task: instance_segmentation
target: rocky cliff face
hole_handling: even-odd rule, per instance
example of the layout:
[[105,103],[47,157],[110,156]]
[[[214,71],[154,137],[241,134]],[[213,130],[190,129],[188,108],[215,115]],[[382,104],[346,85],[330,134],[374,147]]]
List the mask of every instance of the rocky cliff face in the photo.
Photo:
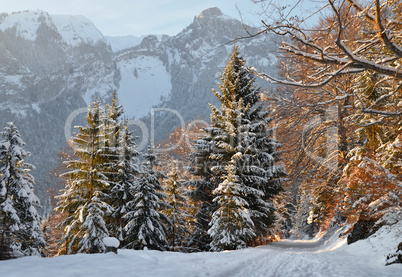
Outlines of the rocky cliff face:
[[[106,102],[115,88],[118,92],[118,96],[126,111],[126,116],[139,118],[149,126],[149,113],[153,106],[168,108],[177,112],[157,113],[154,130],[156,139],[161,139],[179,124],[178,114],[188,121],[200,117],[208,121],[210,110],[207,102],[216,103],[211,88],[217,89],[218,75],[222,70],[233,47],[233,43],[229,43],[240,36],[247,35],[241,22],[224,15],[216,8],[210,8],[195,17],[193,23],[175,36],[157,35],[150,35],[140,39],[132,37],[122,38],[105,38],[97,28],[85,17],[77,16],[62,16],[50,15],[43,11],[30,11],[0,15],[0,129],[8,121],[14,121],[27,145],[27,149],[33,154],[29,161],[38,168],[33,173],[36,178],[37,193],[43,202],[46,196],[46,190],[53,185],[48,175],[50,168],[55,165],[56,153],[66,144],[65,133],[66,120],[72,112],[91,103],[95,94]],[[267,36],[262,36],[254,39],[244,39],[237,41],[241,52],[249,64],[265,72],[274,73],[276,58],[267,52],[276,49],[275,38]],[[152,135],[149,127],[147,136]]]

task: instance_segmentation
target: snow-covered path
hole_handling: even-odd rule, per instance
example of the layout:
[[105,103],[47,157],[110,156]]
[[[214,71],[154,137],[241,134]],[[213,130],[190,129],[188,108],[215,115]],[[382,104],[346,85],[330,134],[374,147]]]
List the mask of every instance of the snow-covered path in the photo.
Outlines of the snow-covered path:
[[49,276],[66,277],[87,277],[91,276],[102,277],[154,276],[173,277],[211,276],[224,277],[240,276],[251,277],[269,277],[273,276],[284,277],[332,277],[350,277],[397,277],[402,276],[402,264],[385,266],[385,257],[396,245],[395,241],[401,239],[402,226],[396,227],[394,224],[393,228],[386,227],[377,235],[369,239],[347,246],[345,239],[339,239],[339,230],[329,237],[305,241],[295,241],[285,240],[265,246],[234,251],[226,251],[218,253],[194,253],[190,254],[169,252],[120,250],[118,256],[113,253],[88,255],[82,254],[43,259],[38,257],[30,257],[6,261],[0,261],[0,277],[45,277]]
[[383,244],[393,243],[383,237],[356,243],[347,247],[345,238],[339,239],[340,229],[329,237],[325,236],[318,239],[305,241],[301,240],[296,241],[286,240],[275,242],[267,246],[258,247],[246,255],[243,261],[238,260],[239,264],[229,269],[220,276],[274,277],[278,276],[301,277],[319,277],[360,276],[364,277],[395,276],[402,276],[402,265],[398,265],[385,267],[385,255],[378,255],[385,249],[374,249],[380,239]]
[[363,276],[367,277],[390,276],[402,276],[402,267],[397,270],[391,270],[387,273],[388,268],[385,268],[378,258],[367,255],[360,256],[362,253],[354,253],[353,249],[348,249],[348,247],[343,247],[346,243],[346,239],[340,239],[332,238],[328,240],[321,239],[313,241],[293,241],[287,240],[276,242],[268,246],[256,248],[246,261],[242,262],[237,268],[231,269],[222,276],[245,276],[249,277],[260,276],[268,277],[285,276],[304,277],[321,276],[325,277],[338,276]]

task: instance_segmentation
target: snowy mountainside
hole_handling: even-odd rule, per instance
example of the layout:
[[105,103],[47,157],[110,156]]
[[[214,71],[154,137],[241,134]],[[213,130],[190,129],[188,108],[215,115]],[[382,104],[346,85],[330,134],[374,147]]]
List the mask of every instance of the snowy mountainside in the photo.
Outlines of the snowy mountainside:
[[77,15],[52,15],[40,10],[29,10],[31,11],[17,12],[8,15],[4,13],[0,15],[0,30],[4,32],[8,30],[15,33],[15,35],[27,40],[34,41],[38,38],[40,28],[44,25],[57,32],[61,37],[63,42],[71,46],[77,46],[81,44],[90,44],[95,45],[99,43],[106,43],[106,39],[90,20],[83,16]]
[[[55,16],[39,10],[0,15],[0,46],[1,50],[0,59],[2,63],[0,67],[0,77],[2,81],[2,92],[6,97],[2,99],[2,104],[15,112],[24,114],[24,103],[30,109],[29,105],[40,105],[71,90],[76,92],[79,87],[81,95],[90,93],[95,87],[100,94],[105,94],[107,90],[112,89],[117,81],[112,52],[108,43],[100,32],[89,20],[82,16]],[[96,76],[99,70],[102,77]]]
[[119,101],[122,103],[130,103],[130,105],[125,105],[125,113],[133,116],[140,117],[147,116],[152,107],[160,103],[161,97],[168,97],[171,91],[171,77],[162,62],[158,57],[150,56],[136,56],[131,58],[126,57],[124,60],[120,60],[117,62],[117,66],[120,70],[121,78],[118,91],[119,95]]
[[[240,36],[247,35],[241,22],[225,15],[217,8],[211,8],[194,17],[193,23],[174,36],[160,35],[150,35],[139,38],[133,36],[123,37],[104,37],[89,19],[81,16],[51,15],[41,10],[27,11],[0,15],[0,129],[9,121],[14,121],[27,145],[27,149],[33,154],[29,161],[38,168],[32,173],[36,178],[36,193],[42,200],[46,199],[46,192],[56,180],[49,178],[49,169],[55,165],[56,153],[66,145],[65,128],[67,118],[75,110],[87,107],[92,101],[95,94],[106,102],[115,88],[126,111],[126,116],[140,119],[149,126],[150,119],[148,115],[153,106],[175,110],[176,114],[172,113],[156,114],[155,127],[155,139],[162,139],[180,124],[178,114],[188,121],[198,118],[209,120],[209,102],[217,104],[211,88],[217,89],[218,75],[222,70],[233,48],[234,43],[227,44]],[[271,74],[275,72],[276,57],[268,52],[276,50],[275,38],[267,35],[251,39],[241,39],[236,42],[248,64]],[[70,125],[70,132],[74,131],[71,126],[81,122],[76,120]],[[83,123],[84,114],[80,114]],[[257,30],[250,28],[251,33]],[[267,84],[260,82],[268,89]]]
[[[163,63],[166,73],[171,76],[171,90],[167,97],[163,97],[163,101],[157,106],[177,111],[186,122],[199,118],[208,121],[210,112],[209,103],[218,104],[210,88],[218,89],[219,78],[217,73],[221,73],[233,48],[234,43],[229,43],[241,36],[248,36],[241,22],[225,15],[217,8],[211,8],[204,11],[200,15],[195,17],[193,23],[175,36],[167,37],[148,36],[144,38],[141,44],[119,52],[119,64],[124,64],[124,61],[131,57],[152,57],[152,60],[158,59]],[[235,42],[239,45],[240,52],[249,64],[264,72],[275,74],[276,57],[268,52],[277,48],[275,36],[262,36],[252,39],[241,39]],[[170,112],[166,113],[156,114],[155,131],[156,140],[164,138],[176,127],[180,124],[180,120],[176,114]],[[266,90],[271,89],[266,82],[258,83]],[[119,92],[119,97],[130,99],[125,92]],[[164,92],[154,91],[159,95],[165,96]],[[162,83],[167,79],[163,78],[157,80]],[[256,32],[256,29],[250,28],[249,32]],[[139,99],[132,99],[133,103]],[[138,66],[137,71],[142,67]]]
[[81,16],[55,16],[42,11],[36,10],[0,15],[0,125],[1,130],[7,121],[11,121],[15,123],[27,145],[27,149],[32,153],[29,162],[35,165],[37,169],[32,173],[36,178],[36,194],[43,200],[50,183],[48,179],[48,169],[55,165],[56,154],[59,149],[65,146],[66,142],[64,131],[65,122],[69,114],[78,108],[87,106],[95,92],[103,98],[107,98],[118,85],[119,75],[110,46],[101,33],[89,20]]

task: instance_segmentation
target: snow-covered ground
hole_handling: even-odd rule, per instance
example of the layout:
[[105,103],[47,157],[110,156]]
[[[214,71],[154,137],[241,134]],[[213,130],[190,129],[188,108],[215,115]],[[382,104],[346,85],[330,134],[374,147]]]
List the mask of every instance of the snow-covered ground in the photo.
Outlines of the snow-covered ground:
[[251,277],[256,276],[267,277],[271,276],[298,277],[304,276],[311,277],[351,276],[356,277],[395,277],[402,276],[402,264],[396,264],[384,267],[386,254],[396,250],[397,240],[401,240],[402,223],[397,226],[384,227],[378,233],[367,240],[357,242],[351,245],[346,245],[345,238],[339,238],[340,230],[331,235],[308,241],[297,241],[285,240],[265,246],[234,251],[228,251],[217,253],[193,253],[189,254],[168,252],[150,251],[119,250],[117,255],[113,253],[88,255],[82,254],[49,258],[29,257],[6,261],[0,261],[0,276],[15,277],[41,277],[50,276],[65,277],[94,276],[98,277],[105,276],[109,277],[118,276],[170,276],[174,277],[205,276],[244,276]]

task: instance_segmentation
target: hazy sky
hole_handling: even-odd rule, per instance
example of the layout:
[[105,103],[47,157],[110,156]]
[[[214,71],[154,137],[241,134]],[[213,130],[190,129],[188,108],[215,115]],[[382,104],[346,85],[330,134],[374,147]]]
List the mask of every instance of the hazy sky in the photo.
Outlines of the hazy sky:
[[[0,12],[11,12],[25,10],[38,9],[43,10],[51,14],[63,14],[82,15],[90,19],[101,32],[105,35],[117,36],[124,35],[131,35],[138,36],[150,34],[164,34],[173,35],[179,32],[193,21],[194,16],[198,15],[202,11],[210,7],[219,7],[223,13],[234,17],[240,19],[239,9],[246,23],[259,24],[261,18],[255,13],[262,10],[259,6],[255,5],[251,0],[0,0]],[[269,0],[272,1],[278,1],[282,4],[298,0]]]
[[138,36],[152,33],[173,35],[177,33],[192,22],[194,16],[199,14],[204,9],[215,6],[220,8],[223,13],[239,18],[239,13],[236,8],[236,4],[241,11],[251,17],[249,11],[256,7],[251,0],[148,0],[0,0],[1,12],[9,12],[33,9],[40,9],[48,12],[51,14],[66,14],[83,15],[90,19],[104,35],[133,35]]

